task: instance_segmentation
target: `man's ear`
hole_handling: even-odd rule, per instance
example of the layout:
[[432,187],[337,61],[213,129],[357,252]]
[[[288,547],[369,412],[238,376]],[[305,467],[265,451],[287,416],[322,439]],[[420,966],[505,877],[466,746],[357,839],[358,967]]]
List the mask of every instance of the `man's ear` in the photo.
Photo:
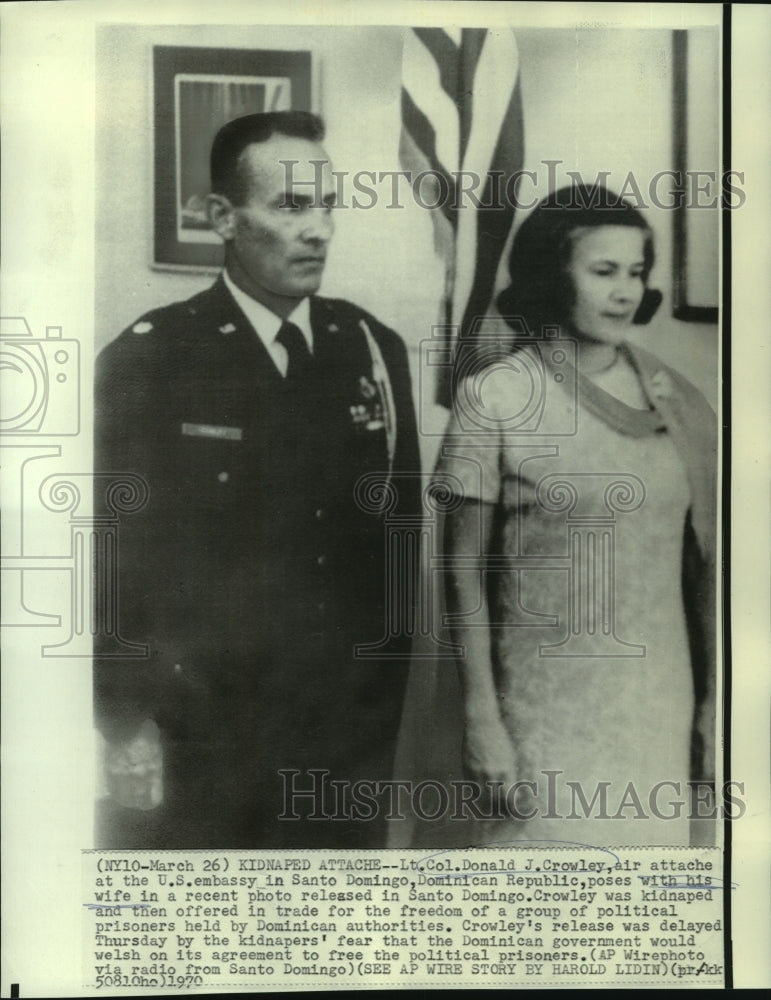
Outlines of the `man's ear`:
[[209,194],[206,198],[207,218],[212,229],[225,241],[233,239],[235,235],[235,214],[234,207],[226,196],[218,194]]

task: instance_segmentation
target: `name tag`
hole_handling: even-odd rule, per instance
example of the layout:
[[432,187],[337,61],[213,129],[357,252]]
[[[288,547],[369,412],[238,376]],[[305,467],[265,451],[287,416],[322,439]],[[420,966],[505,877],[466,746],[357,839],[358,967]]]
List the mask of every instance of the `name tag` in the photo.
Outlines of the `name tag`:
[[243,439],[243,432],[241,428],[224,426],[188,423],[182,423],[182,434],[189,436],[211,438],[224,440],[239,441]]

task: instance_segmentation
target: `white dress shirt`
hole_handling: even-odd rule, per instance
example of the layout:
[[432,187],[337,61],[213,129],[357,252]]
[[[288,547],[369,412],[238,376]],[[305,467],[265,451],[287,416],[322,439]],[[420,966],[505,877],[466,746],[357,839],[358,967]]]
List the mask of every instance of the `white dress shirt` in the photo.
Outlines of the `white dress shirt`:
[[[238,287],[224,269],[223,276],[226,286],[258,335],[282,375],[286,377],[288,366],[288,356],[286,348],[275,340],[284,320]],[[313,336],[310,318],[310,301],[307,297],[302,300],[288,317],[287,321],[295,324],[303,334],[311,354],[313,353]]]

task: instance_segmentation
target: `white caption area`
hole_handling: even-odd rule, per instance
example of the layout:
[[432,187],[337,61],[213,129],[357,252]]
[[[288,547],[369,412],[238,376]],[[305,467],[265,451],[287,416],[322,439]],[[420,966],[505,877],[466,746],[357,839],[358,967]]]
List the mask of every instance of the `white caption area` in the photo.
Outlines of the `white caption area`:
[[339,988],[367,985],[440,986],[452,983],[545,985],[572,982],[632,985],[723,985],[723,892],[721,853],[715,849],[510,848],[505,846],[437,852],[345,852],[83,852],[83,986],[115,992],[215,988]]

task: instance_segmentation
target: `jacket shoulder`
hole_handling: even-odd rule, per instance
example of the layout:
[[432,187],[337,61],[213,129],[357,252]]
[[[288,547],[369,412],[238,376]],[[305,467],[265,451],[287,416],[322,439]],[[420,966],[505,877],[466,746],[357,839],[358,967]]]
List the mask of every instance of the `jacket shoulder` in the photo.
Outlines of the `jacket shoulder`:
[[376,339],[381,347],[390,347],[397,349],[405,346],[402,337],[362,307],[343,299],[323,297],[315,297],[320,309],[329,316],[331,320],[353,326],[360,326],[363,322]]
[[169,345],[170,341],[189,334],[199,325],[197,321],[205,312],[213,290],[208,288],[186,300],[181,300],[155,308],[144,313],[129,325],[101,351],[102,361],[116,360],[124,355],[133,357],[142,356],[151,356],[162,351]]

